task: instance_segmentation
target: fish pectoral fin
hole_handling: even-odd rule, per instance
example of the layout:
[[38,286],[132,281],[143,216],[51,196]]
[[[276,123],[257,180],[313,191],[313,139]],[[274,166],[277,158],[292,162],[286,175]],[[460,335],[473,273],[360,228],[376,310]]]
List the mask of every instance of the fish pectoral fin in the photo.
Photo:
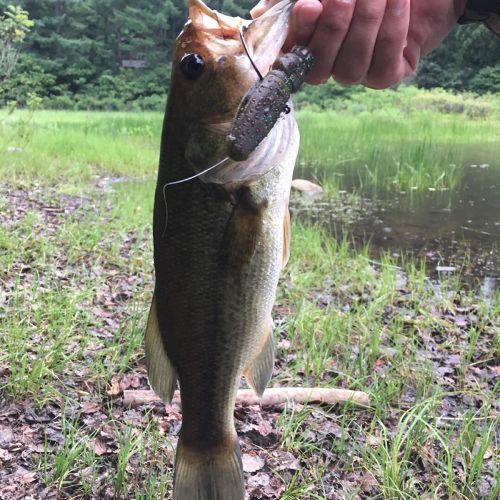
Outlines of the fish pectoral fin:
[[228,224],[224,241],[223,255],[227,256],[228,264],[236,267],[240,267],[251,262],[256,250],[262,227],[262,218],[261,211],[263,207],[257,206],[253,206],[248,202],[240,200],[234,208]]
[[153,389],[164,402],[169,404],[171,402],[176,385],[177,379],[176,369],[170,360],[166,352],[161,336],[157,313],[156,298],[154,295],[149,314],[146,331],[145,340],[146,365],[150,384]]
[[288,202],[285,207],[285,210],[283,226],[283,238],[282,261],[282,270],[288,262],[290,255],[291,228],[290,212],[288,206]]
[[272,318],[270,318],[263,333],[261,345],[258,350],[255,356],[249,365],[244,371],[244,375],[247,382],[257,395],[261,397],[271,378],[274,365],[274,353],[273,324]]
[[237,438],[225,449],[203,450],[190,449],[184,443],[181,429],[181,436],[178,443],[175,462],[175,467],[173,500],[243,500],[245,495],[240,447]]

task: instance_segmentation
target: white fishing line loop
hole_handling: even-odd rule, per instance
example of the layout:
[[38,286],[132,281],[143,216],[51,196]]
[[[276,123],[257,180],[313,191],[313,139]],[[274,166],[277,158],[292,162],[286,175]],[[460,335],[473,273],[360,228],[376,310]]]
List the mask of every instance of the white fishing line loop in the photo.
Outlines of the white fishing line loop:
[[166,196],[166,188],[173,185],[176,185],[190,181],[203,175],[227,162],[231,158],[226,157],[215,164],[200,172],[192,176],[182,179],[176,181],[172,181],[165,184],[162,189],[163,196],[165,207],[165,224],[164,229],[162,235],[162,240],[165,236],[167,227],[168,215],[168,208]]

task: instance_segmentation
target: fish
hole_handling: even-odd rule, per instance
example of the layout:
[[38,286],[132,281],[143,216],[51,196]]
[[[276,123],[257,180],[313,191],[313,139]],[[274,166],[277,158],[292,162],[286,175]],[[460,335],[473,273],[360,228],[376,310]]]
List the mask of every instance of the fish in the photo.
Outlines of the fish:
[[146,365],[151,386],[166,403],[170,402],[178,381],[182,405],[182,422],[175,456],[173,494],[175,500],[243,500],[245,492],[241,454],[233,418],[235,399],[242,375],[257,394],[261,396],[271,377],[274,362],[273,321],[271,316],[280,273],[288,260],[290,249],[290,219],[288,204],[293,170],[299,147],[299,134],[291,102],[286,103],[290,111],[279,116],[267,135],[243,161],[232,160],[227,154],[232,124],[245,94],[272,68],[286,37],[293,0],[284,0],[253,21],[227,16],[211,9],[200,0],[188,0],[189,18],[176,42],[173,57],[171,82],[163,126],[153,219],[155,286],[145,334]]

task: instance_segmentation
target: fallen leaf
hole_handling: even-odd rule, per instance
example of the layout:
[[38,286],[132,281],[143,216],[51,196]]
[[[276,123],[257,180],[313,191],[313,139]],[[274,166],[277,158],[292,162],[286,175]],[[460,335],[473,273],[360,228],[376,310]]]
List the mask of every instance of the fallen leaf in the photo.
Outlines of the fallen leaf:
[[110,450],[105,441],[99,438],[95,438],[90,441],[90,443],[91,447],[98,457],[110,453]]
[[4,446],[10,443],[14,438],[14,434],[11,428],[3,426],[0,426],[0,446]]
[[120,381],[119,385],[122,390],[126,390],[130,388],[139,388],[140,386],[140,378],[135,374],[125,374]]
[[455,325],[460,326],[458,327],[463,327],[467,326],[468,322],[467,317],[463,315],[457,315],[454,317],[454,321]]
[[114,396],[116,396],[122,393],[122,390],[120,386],[119,377],[113,377],[111,381],[111,385],[108,391],[107,390],[107,395]]
[[300,462],[291,452],[277,450],[271,455],[276,459],[278,463],[277,470],[298,470],[300,467]]
[[372,435],[368,435],[366,441],[369,446],[373,448],[377,448],[380,446],[381,442],[381,438],[377,436],[370,434]]
[[22,484],[28,484],[32,482],[36,479],[36,474],[20,466],[19,466],[15,472],[15,476],[21,483]]
[[255,472],[262,469],[265,465],[265,461],[256,454],[249,454],[245,453],[242,457],[243,469],[246,472]]
[[86,414],[92,414],[97,412],[102,408],[97,403],[93,402],[84,402],[82,406],[82,412]]

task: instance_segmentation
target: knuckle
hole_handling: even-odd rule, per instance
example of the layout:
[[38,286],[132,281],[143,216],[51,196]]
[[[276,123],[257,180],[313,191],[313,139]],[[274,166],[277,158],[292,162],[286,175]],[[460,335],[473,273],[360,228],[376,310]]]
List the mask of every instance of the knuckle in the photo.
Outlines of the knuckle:
[[396,17],[400,16],[409,10],[410,4],[410,0],[387,0],[386,13]]
[[386,79],[381,78],[378,74],[376,77],[372,76],[369,75],[367,78],[365,83],[367,87],[378,90],[379,90],[388,88],[398,82],[396,80]]
[[327,81],[331,75],[330,69],[322,68],[316,68],[311,71],[307,76],[305,80],[308,84],[316,85],[321,84]]
[[359,3],[356,9],[355,13],[355,17],[358,22],[365,24],[373,24],[380,23],[384,15],[386,7],[386,0],[378,1],[368,0]]
[[366,85],[370,87],[376,89],[383,89],[388,88],[400,82],[406,75],[401,67],[388,67],[387,69],[381,70],[374,69],[369,71],[366,80]]
[[335,69],[333,73],[333,78],[339,83],[345,85],[352,85],[357,84],[362,82],[365,76],[365,74],[361,71],[354,71],[350,69],[341,69],[339,70]]
[[321,16],[318,28],[328,34],[334,34],[347,32],[353,16],[355,1],[347,2],[344,0],[331,0],[328,2],[323,2],[324,8],[323,12]]
[[340,18],[336,18],[331,16],[325,16],[321,21],[318,28],[322,33],[329,37],[341,34],[343,35],[348,30],[349,24],[349,20],[344,20]]
[[385,29],[387,30],[381,30],[378,32],[376,42],[377,46],[385,47],[390,48],[391,52],[393,53],[397,52],[398,53],[403,49],[406,43],[406,33],[402,30],[398,31]]

